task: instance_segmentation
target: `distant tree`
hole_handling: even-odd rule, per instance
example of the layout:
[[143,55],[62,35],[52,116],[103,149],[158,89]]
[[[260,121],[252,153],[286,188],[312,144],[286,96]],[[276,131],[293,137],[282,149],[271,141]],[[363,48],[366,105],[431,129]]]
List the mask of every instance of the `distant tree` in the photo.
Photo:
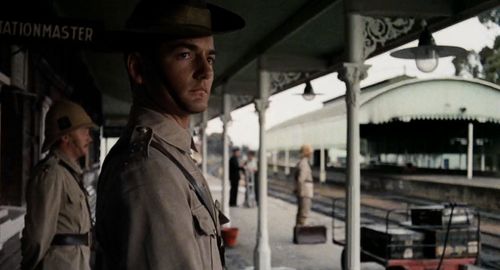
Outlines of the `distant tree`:
[[497,36],[494,43],[493,48],[485,47],[479,52],[479,54],[484,71],[484,79],[493,83],[500,84],[500,36]]
[[478,16],[479,21],[488,28],[494,27],[493,26],[494,24],[499,25],[500,25],[500,8],[497,8],[483,13],[479,15]]
[[[455,67],[455,75],[467,78],[480,78],[500,85],[500,36],[496,36],[493,48],[485,47],[478,53],[474,51],[469,51],[467,55],[459,57],[455,57],[452,61]],[[500,7],[483,13],[478,16],[479,21],[489,29],[500,26]]]
[[481,63],[480,55],[476,51],[471,50],[465,56],[461,56],[455,57],[452,61],[455,67],[455,75],[466,78],[480,78],[484,79],[483,67]]

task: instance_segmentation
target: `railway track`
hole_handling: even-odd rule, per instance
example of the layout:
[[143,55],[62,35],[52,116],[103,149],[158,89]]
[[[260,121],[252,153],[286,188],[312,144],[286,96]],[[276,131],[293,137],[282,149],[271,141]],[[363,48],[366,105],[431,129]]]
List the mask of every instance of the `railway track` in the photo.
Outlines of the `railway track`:
[[[403,209],[408,207],[435,204],[435,202],[427,201],[422,199],[410,198],[399,196],[385,196],[367,195],[363,194],[361,205],[361,223],[371,222],[380,223],[385,223],[387,211],[396,208]],[[481,265],[490,269],[500,269],[500,228],[500,219],[494,214],[481,212],[481,222],[480,226],[481,230]],[[317,193],[313,199],[312,210],[328,216],[334,216],[336,220],[345,221],[345,209],[344,192],[338,188],[327,184],[314,186]],[[296,198],[293,192],[294,184],[290,181],[269,179],[268,195],[292,203],[296,204]],[[391,216],[390,222],[397,223],[406,219],[406,215],[395,214]]]

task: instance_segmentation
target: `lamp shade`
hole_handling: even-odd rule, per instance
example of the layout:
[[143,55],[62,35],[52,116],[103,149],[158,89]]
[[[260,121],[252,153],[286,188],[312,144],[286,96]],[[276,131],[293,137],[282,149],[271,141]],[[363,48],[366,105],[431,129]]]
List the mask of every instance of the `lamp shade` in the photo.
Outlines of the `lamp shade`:
[[307,101],[313,100],[315,98],[316,94],[315,94],[311,84],[310,81],[307,81],[305,86],[304,91],[302,95],[303,99]]
[[419,38],[419,43],[417,47],[406,48],[392,52],[390,55],[397,58],[406,59],[413,59],[416,61],[416,65],[419,70],[423,72],[432,72],[437,68],[439,61],[438,59],[442,57],[457,56],[461,56],[467,54],[466,50],[460,47],[452,46],[444,46],[436,45],[434,39],[432,36],[426,25]]

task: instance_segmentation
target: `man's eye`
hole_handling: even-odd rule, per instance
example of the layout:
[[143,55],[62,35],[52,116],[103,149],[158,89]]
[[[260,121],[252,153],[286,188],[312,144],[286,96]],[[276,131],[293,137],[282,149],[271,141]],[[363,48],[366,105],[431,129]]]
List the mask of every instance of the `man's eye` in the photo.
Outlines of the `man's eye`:
[[190,52],[182,52],[180,53],[179,53],[178,57],[181,59],[189,59],[191,56]]
[[207,59],[208,63],[212,64],[212,66],[215,62],[215,57],[210,57],[208,58]]

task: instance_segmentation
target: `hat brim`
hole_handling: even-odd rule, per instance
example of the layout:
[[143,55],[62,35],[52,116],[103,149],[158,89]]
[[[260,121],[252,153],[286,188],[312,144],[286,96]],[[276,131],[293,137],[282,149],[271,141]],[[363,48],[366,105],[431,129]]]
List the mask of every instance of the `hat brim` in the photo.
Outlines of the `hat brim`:
[[159,42],[164,41],[187,38],[195,38],[227,33],[238,30],[244,27],[245,23],[244,19],[235,13],[221,7],[208,3],[207,7],[211,15],[211,29],[194,25],[159,25],[153,28],[145,29],[127,29],[107,32],[105,35],[100,37],[102,48],[106,50],[125,50],[143,47]]

